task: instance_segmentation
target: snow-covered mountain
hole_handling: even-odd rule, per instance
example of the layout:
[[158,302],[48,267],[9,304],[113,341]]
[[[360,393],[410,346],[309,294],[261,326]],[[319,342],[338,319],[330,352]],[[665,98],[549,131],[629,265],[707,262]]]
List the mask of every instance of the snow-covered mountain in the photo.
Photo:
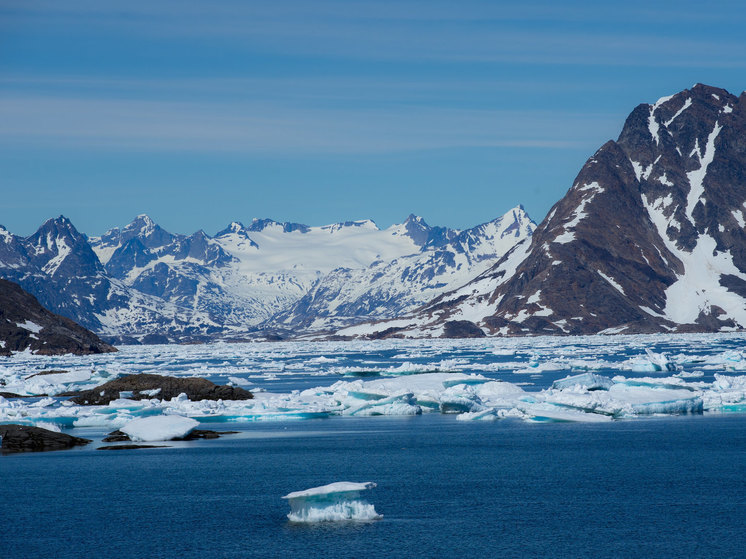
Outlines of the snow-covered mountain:
[[452,324],[468,324],[488,334],[509,334],[686,331],[724,331],[746,328],[746,92],[737,98],[724,90],[700,84],[650,105],[642,104],[630,114],[617,141],[609,141],[588,160],[565,197],[556,204],[532,236],[515,246],[495,265],[464,286],[435,299],[417,313],[381,324],[352,327],[339,332],[344,335],[372,335],[441,336]]
[[15,236],[0,226],[0,276],[17,283],[36,297],[43,306],[101,335],[122,340],[134,335],[155,341],[167,341],[164,330],[179,338],[217,332],[221,327],[207,315],[135,289],[120,279],[108,273],[85,236],[80,233],[67,218],[61,216],[46,221],[37,232],[26,238]]
[[519,241],[532,233],[534,225],[520,207],[498,219],[465,231],[429,226],[420,218],[411,215],[404,223],[381,230],[371,221],[353,221],[318,227],[256,219],[247,227],[236,221],[212,237],[201,231],[188,236],[169,233],[143,214],[124,227],[112,229],[99,237],[85,238],[65,217],[47,221],[34,235],[22,239],[0,228],[0,275],[18,282],[50,308],[115,341],[141,340],[158,342],[215,338],[238,338],[264,330],[294,335],[408,312],[437,295],[469,280]]
[[235,221],[212,239],[200,231],[189,237],[167,233],[156,225],[146,216],[139,216],[122,230],[115,229],[98,238],[91,238],[91,245],[110,274],[138,291],[165,299],[186,308],[207,313],[227,328],[237,332],[261,325],[297,301],[327,274],[339,266],[359,268],[378,260],[394,258],[417,251],[418,247],[409,237],[378,229],[372,221],[351,222],[318,227],[256,219],[248,228]]
[[366,267],[340,267],[328,273],[292,307],[275,318],[277,324],[292,329],[332,329],[358,322],[368,317],[392,318],[422,305],[439,295],[462,285],[492,265],[496,256],[504,254],[520,240],[530,237],[535,226],[521,206],[494,220],[465,231],[457,231],[429,227],[421,218],[410,215],[405,223],[391,228],[392,235],[411,238],[420,248],[417,252],[390,259],[378,259]]

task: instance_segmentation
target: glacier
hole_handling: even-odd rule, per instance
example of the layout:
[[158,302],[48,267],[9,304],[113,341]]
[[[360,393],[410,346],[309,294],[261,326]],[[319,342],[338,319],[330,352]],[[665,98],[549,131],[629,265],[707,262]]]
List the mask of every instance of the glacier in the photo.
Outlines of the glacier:
[[287,516],[290,521],[309,523],[335,521],[368,521],[380,519],[382,515],[378,514],[373,505],[360,498],[360,492],[377,487],[374,482],[336,482],[330,484],[309,489],[290,493],[281,498],[287,499],[292,510]]

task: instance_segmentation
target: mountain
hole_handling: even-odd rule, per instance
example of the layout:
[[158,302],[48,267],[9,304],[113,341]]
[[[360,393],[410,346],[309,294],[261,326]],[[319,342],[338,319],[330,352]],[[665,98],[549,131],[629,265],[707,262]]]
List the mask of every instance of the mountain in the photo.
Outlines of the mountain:
[[[47,221],[31,236],[23,238],[11,234],[0,226],[0,276],[16,283],[37,298],[43,306],[111,340],[122,341],[131,336],[141,336],[163,332],[164,328],[178,336],[192,336],[198,333],[209,333],[217,330],[216,324],[207,317],[190,309],[180,308],[177,304],[132,288],[114,274],[108,273],[86,237],[79,232],[67,218],[61,216]],[[160,337],[161,342],[170,338]]]
[[530,238],[517,245],[488,270],[461,288],[438,297],[416,313],[398,320],[343,330],[342,335],[378,335],[439,336],[454,322],[469,321],[490,334],[562,334],[718,331],[740,330],[746,326],[746,118],[746,94],[737,97],[721,89],[699,84],[690,89],[635,108],[627,119],[618,140],[607,142],[586,162],[566,196],[555,205]]
[[37,300],[14,283],[0,279],[0,355],[9,355],[13,351],[23,351],[28,349],[38,354],[51,355],[70,353],[81,354],[92,354],[112,352],[117,350],[100,340],[96,335],[68,319],[52,313],[41,306]]
[[417,252],[389,260],[377,260],[367,267],[340,267],[327,274],[292,307],[274,318],[276,324],[291,330],[333,329],[371,318],[391,318],[415,309],[440,294],[460,286],[491,266],[497,256],[505,253],[517,242],[530,237],[535,226],[522,207],[516,207],[495,220],[464,231],[429,227],[422,218],[411,215],[404,223],[391,229],[392,234],[410,238],[420,248]]
[[[99,310],[96,301],[105,300],[111,291],[111,286],[103,268],[83,235],[79,233],[67,218],[61,216],[46,221],[34,234],[24,239],[15,236],[4,230],[0,238],[0,272],[4,278],[17,283],[37,297],[42,305],[93,330],[99,330],[102,326],[96,314]],[[116,295],[110,304],[116,305]]]
[[234,221],[212,238],[201,230],[189,236],[167,232],[146,215],[140,215],[124,227],[111,229],[101,236],[86,238],[64,216],[48,221],[32,236],[20,239],[0,227],[0,276],[16,281],[54,311],[71,318],[115,343],[193,341],[213,339],[238,339],[266,334],[288,336],[331,329],[365,320],[382,319],[410,311],[435,296],[464,283],[533,231],[535,225],[519,206],[499,219],[464,231],[430,226],[421,218],[412,215],[403,223],[381,230],[370,220],[350,221],[317,227],[255,218],[248,227]]

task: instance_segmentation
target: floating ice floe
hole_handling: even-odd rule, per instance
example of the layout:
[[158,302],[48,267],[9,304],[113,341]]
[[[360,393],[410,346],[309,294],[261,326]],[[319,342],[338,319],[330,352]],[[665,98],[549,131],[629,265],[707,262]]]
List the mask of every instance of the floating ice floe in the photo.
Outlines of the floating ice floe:
[[167,415],[159,415],[148,417],[138,418],[131,421],[122,426],[120,430],[129,436],[132,441],[140,442],[165,441],[183,437],[199,425],[199,422],[193,419],[181,416]]
[[289,500],[291,511],[287,516],[291,521],[309,523],[335,521],[368,521],[380,519],[382,515],[378,514],[373,505],[360,498],[360,492],[376,487],[376,483],[370,482],[357,483],[353,482],[336,482],[327,485],[290,493],[281,498]]
[[611,378],[591,373],[572,376],[554,382],[551,388],[529,392],[515,384],[475,374],[451,373],[424,373],[426,374],[368,380],[339,381],[331,385],[287,393],[258,392],[252,401],[190,401],[184,395],[168,400],[151,399],[137,401],[121,398],[103,406],[80,406],[53,398],[30,400],[11,400],[0,398],[0,421],[22,421],[26,423],[53,423],[65,428],[72,427],[121,428],[134,420],[179,416],[201,422],[237,422],[303,420],[337,415],[360,416],[402,416],[433,412],[459,415],[461,420],[485,420],[512,417],[535,421],[596,421],[656,414],[676,414],[746,410],[746,377],[717,376],[714,383],[695,381],[675,376],[632,378],[618,376]]
[[[257,344],[140,348],[124,347],[119,355],[46,357],[22,354],[0,360],[0,392],[22,395],[26,398],[0,397],[0,421],[67,429],[78,427],[113,430],[137,419],[158,416],[182,416],[202,423],[306,420],[334,416],[416,415],[426,413],[447,413],[466,421],[518,418],[529,421],[598,421],[664,414],[746,412],[746,376],[735,376],[734,371],[746,370],[746,352],[741,351],[743,335],[708,337],[664,337],[574,338],[569,346],[566,339],[510,339],[490,341],[386,341],[312,345],[298,342],[281,346]],[[93,388],[117,376],[135,372],[154,372],[178,376],[193,375],[220,377],[234,384],[251,384],[254,399],[245,401],[191,401],[184,397],[164,399],[154,391],[147,400],[132,401],[125,392],[107,406],[80,406],[58,395],[64,392]],[[276,391],[268,379],[294,379],[298,370],[307,375],[302,390]],[[527,388],[525,383],[504,382],[511,373],[528,373],[540,388]],[[343,375],[344,381],[308,383],[308,375]],[[67,371],[49,374],[50,369]],[[354,371],[355,379],[344,375]]]
[[582,387],[589,391],[598,390],[608,390],[615,383],[607,377],[601,375],[590,373],[584,373],[567,377],[553,382],[552,388],[560,390],[576,387]]

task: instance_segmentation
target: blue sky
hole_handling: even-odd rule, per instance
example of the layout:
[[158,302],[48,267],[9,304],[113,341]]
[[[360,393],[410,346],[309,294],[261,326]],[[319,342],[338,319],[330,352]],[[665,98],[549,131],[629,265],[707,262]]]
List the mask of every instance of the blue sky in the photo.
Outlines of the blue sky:
[[566,191],[585,160],[608,139],[616,138],[627,115],[635,106],[704,82],[740,94],[746,87],[746,10],[740,2],[617,2],[383,1],[232,1],[8,0],[0,3],[0,182],[3,194],[0,222],[16,234],[29,235],[48,217],[66,214],[80,230],[93,236],[145,212],[169,230],[187,234],[201,228],[212,235],[231,221],[265,217],[314,225],[370,217],[383,228],[415,212],[432,224],[463,228],[487,221],[521,202],[537,222]]

